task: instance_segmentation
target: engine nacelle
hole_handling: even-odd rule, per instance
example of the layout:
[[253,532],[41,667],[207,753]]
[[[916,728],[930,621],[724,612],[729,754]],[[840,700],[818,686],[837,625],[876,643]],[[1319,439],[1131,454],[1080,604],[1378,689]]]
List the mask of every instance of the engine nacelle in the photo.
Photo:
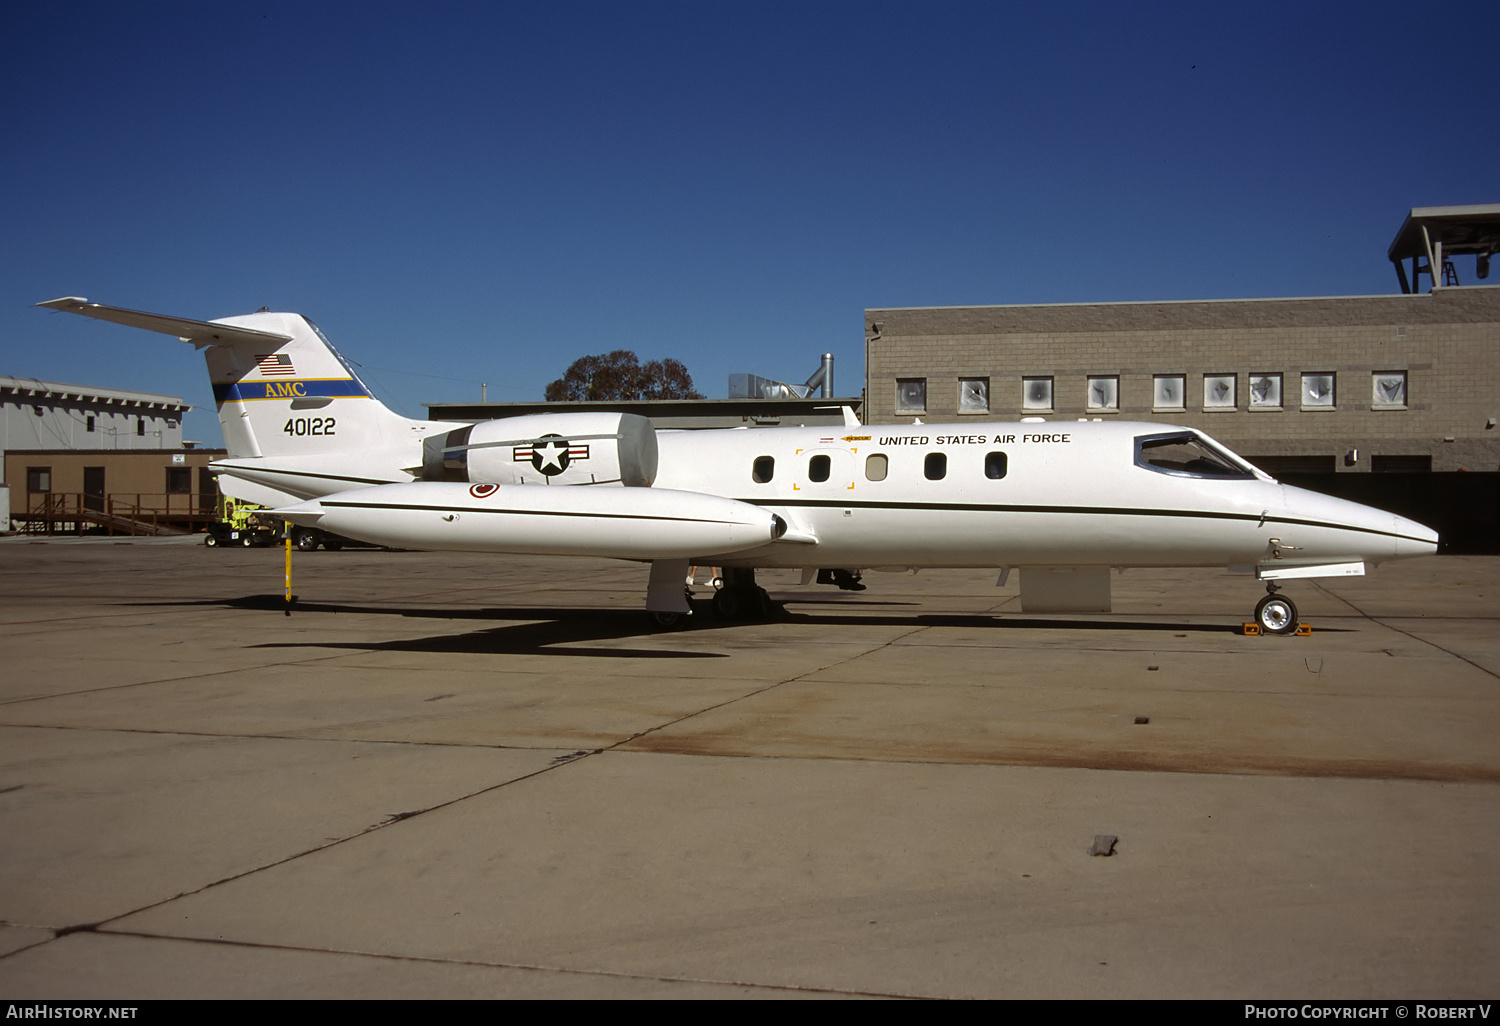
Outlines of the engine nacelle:
[[641,487],[650,486],[657,476],[658,449],[654,426],[646,417],[627,413],[562,413],[530,415],[482,422],[425,439],[422,480],[510,484],[588,485],[597,484]]

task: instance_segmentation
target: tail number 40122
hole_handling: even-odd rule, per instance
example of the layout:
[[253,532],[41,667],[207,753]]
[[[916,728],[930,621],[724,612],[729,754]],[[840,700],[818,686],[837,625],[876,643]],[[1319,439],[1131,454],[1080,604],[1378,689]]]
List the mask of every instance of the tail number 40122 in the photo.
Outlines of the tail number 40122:
[[327,436],[335,434],[335,425],[336,419],[332,417],[314,417],[310,418],[293,418],[288,420],[282,430],[289,435],[296,436]]

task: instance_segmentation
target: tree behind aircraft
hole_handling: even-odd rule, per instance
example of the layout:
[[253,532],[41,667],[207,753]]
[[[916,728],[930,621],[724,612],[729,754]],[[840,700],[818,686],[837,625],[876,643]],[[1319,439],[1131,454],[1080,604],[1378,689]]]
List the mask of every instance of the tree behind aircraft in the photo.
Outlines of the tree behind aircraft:
[[549,384],[544,392],[547,401],[702,399],[704,395],[694,390],[692,379],[684,364],[672,358],[650,362],[642,366],[633,351],[617,350],[610,353],[579,358],[568,368],[563,377]]

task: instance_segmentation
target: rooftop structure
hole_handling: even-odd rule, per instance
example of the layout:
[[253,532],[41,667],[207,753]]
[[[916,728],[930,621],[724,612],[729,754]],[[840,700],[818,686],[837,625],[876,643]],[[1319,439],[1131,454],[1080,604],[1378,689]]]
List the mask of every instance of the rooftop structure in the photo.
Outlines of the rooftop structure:
[[660,429],[695,429],[728,427],[837,425],[844,423],[842,408],[848,406],[859,416],[864,405],[860,398],[793,398],[775,399],[729,398],[730,399],[595,401],[580,402],[426,403],[429,419],[449,421],[477,421],[546,413],[570,413],[603,411],[631,413],[647,417]]
[[[1427,274],[1433,289],[1460,285],[1451,257],[1457,255],[1475,255],[1475,275],[1480,280],[1488,277],[1490,256],[1500,250],[1500,204],[1412,208],[1388,250],[1388,256],[1395,266],[1403,294],[1420,291],[1420,274]],[[1411,263],[1410,279],[1402,262],[1409,259]]]
[[181,397],[0,375],[0,453],[13,449],[176,449],[182,447],[182,415],[191,408]]

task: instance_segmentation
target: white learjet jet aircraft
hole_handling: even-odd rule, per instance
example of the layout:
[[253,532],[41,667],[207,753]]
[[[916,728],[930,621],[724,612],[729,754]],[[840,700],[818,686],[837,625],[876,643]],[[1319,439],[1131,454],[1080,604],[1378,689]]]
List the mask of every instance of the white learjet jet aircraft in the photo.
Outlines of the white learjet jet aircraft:
[[665,626],[690,611],[683,585],[689,565],[723,566],[725,582],[714,603],[727,616],[769,612],[769,600],[753,579],[756,567],[803,568],[805,583],[822,567],[847,585],[855,568],[981,567],[1020,570],[1024,611],[1109,611],[1111,567],[1240,567],[1268,583],[1254,617],[1267,633],[1291,633],[1298,625],[1296,606],[1277,589],[1284,579],[1364,574],[1367,564],[1436,552],[1436,532],[1390,513],[1282,484],[1196,430],[1151,423],[1023,422],[861,426],[846,409],[845,427],[656,431],[647,418],[621,413],[540,414],[471,424],[407,419],[382,405],[311,321],[298,314],[260,312],[207,322],[128,310],[65,297],[38,305],[171,335],[204,349],[230,457],[212,464],[224,494],[269,506],[285,520],[377,544],[417,549],[602,556],[651,562],[646,608]]

